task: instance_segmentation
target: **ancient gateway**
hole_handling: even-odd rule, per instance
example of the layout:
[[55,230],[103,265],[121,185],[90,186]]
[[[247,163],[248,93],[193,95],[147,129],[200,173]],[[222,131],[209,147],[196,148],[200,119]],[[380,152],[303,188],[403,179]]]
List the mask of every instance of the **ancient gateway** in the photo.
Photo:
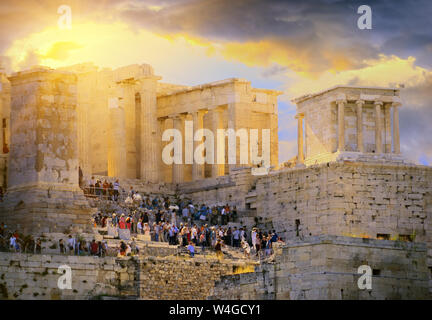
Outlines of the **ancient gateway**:
[[[0,168],[1,184],[5,193],[0,208],[0,222],[5,222],[8,228],[44,238],[44,255],[9,253],[0,253],[0,287],[3,298],[32,299],[88,299],[98,297],[132,297],[144,299],[386,299],[429,299],[432,291],[432,167],[410,163],[400,152],[399,113],[403,91],[393,88],[339,86],[292,100],[297,105],[298,135],[298,156],[285,163],[278,163],[278,91],[253,88],[247,80],[234,78],[191,87],[162,83],[150,65],[133,65],[113,70],[98,68],[90,63],[57,69],[38,67],[10,75],[0,74],[0,109],[2,121]],[[87,198],[79,183],[80,171],[84,184],[93,176],[111,181],[118,179],[122,186],[132,186],[141,193],[151,195],[163,194],[209,204],[226,203],[237,207],[240,226],[274,229],[285,241],[276,245],[271,259],[256,261],[242,257],[220,260],[198,255],[194,258],[182,257],[178,247],[143,241],[140,257],[102,257],[58,255],[54,245],[62,235],[79,233],[86,238],[106,239],[90,223],[92,214],[100,209],[101,204]],[[176,129],[182,133],[182,151],[189,142],[195,151],[208,138],[188,139],[185,130],[185,122],[192,123],[193,133],[203,128],[215,133],[219,129],[258,133],[258,139],[248,139],[245,147],[237,136],[235,162],[229,161],[228,141],[213,143],[214,150],[202,150],[203,155],[213,154],[215,161],[202,164],[187,161],[185,151],[180,156],[183,162],[167,164],[162,158],[163,148],[171,142],[161,138],[167,129]],[[260,165],[240,158],[242,147],[262,153],[269,149],[270,168],[261,175],[252,174],[251,169]],[[72,268],[72,290],[57,287],[57,267],[65,264]],[[371,271],[371,287],[361,285],[359,269]],[[260,133],[269,129],[269,140]]]

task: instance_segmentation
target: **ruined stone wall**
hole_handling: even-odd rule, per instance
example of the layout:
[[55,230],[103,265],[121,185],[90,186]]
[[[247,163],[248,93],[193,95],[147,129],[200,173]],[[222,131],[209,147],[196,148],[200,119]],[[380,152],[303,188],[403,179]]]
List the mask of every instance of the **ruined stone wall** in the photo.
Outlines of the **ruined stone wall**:
[[[426,264],[426,248],[424,244],[379,240],[350,238],[346,237],[324,236],[310,238],[303,242],[295,242],[276,248],[277,253],[273,262],[257,267],[256,272],[224,276],[217,282],[210,299],[288,299],[292,300],[315,299],[351,299],[355,300],[411,299],[431,299],[428,290],[429,273]],[[373,270],[371,290],[360,290],[357,283],[360,276],[357,272],[360,265],[369,265]]]
[[[222,262],[215,258],[168,256],[147,256],[119,258],[109,257],[102,258],[86,256],[44,255],[9,253],[0,253],[0,299],[97,299],[105,296],[118,298],[163,299],[187,300],[206,299],[217,280],[223,275],[238,273],[254,269],[254,265],[249,265],[244,262],[234,262],[226,259]],[[72,289],[59,290],[58,285],[59,276],[58,269],[61,265],[66,265],[72,268]]]
[[[417,242],[427,242],[429,249],[429,257],[431,257],[432,244],[431,239],[432,230],[430,221],[432,217],[432,167],[418,166],[345,162],[319,165],[301,169],[288,169],[260,178],[256,184],[256,200],[257,216],[262,217],[264,222],[271,222],[278,233],[287,239],[292,239],[326,234],[376,238],[380,233],[391,239],[411,238]],[[427,265],[432,265],[430,258]]]
[[140,271],[139,275],[140,283],[140,298],[145,299],[187,300],[206,299],[210,295],[211,289],[215,286],[215,281],[219,280],[221,276],[240,272],[248,266],[244,263],[234,263],[227,260],[222,262],[214,258],[205,258],[199,257],[191,258],[170,256],[168,257],[148,257],[140,259]]
[[242,168],[233,168],[230,175],[223,176],[213,179],[208,179],[192,182],[183,183],[178,185],[177,192],[185,197],[192,199],[196,203],[202,203],[210,205],[224,204],[228,203],[232,206],[236,205],[238,209],[242,210],[246,209],[246,196],[251,189],[255,185],[256,178],[251,175],[251,167],[244,167]]
[[[106,295],[119,297],[127,295],[138,296],[134,282],[136,271],[136,266],[133,260],[110,257],[103,258],[83,256],[44,255],[9,253],[0,253],[0,299],[40,299],[44,300],[69,299],[91,299]],[[63,265],[68,265],[72,270],[72,289],[59,290],[58,285],[58,279],[62,274],[58,274],[58,268]]]

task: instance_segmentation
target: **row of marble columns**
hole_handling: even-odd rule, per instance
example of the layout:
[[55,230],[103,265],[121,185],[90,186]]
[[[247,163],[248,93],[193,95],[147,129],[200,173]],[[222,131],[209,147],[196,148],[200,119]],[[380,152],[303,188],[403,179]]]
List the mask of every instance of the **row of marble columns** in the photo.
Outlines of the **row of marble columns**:
[[[156,121],[149,121],[149,119],[156,119],[156,96],[154,90],[149,89],[155,80],[152,78],[139,80],[143,83],[148,82],[142,89],[137,91],[134,87],[127,84],[121,84],[113,88],[108,102],[109,106],[108,155],[108,176],[123,178],[128,176],[127,159],[128,150],[127,145],[127,119],[126,112],[136,113],[136,103],[140,103],[140,113],[135,115],[138,119],[137,120],[141,125],[138,134],[140,135],[139,144],[136,148],[136,154],[137,176],[146,181],[154,183],[158,182],[160,169],[158,157],[159,155],[158,126]],[[136,99],[136,93],[139,97],[138,102]]]
[[[375,111],[375,153],[379,154],[384,153],[392,153],[392,141],[393,143],[393,153],[400,153],[399,117],[398,112],[399,103],[392,103],[391,105],[384,108],[384,125],[386,141],[384,142],[385,148],[383,151],[382,130],[383,132],[382,115],[382,110],[385,104],[380,100],[374,101]],[[345,100],[337,100],[336,102],[338,109],[338,151],[345,151],[345,106],[348,102]],[[363,131],[363,108],[365,101],[363,100],[357,100],[356,103],[357,129],[357,152],[364,152]],[[390,107],[393,107],[393,137],[391,137],[391,130]]]
[[[384,142],[385,150],[383,151],[382,131],[383,127],[382,126],[381,115],[384,104],[382,101],[374,101],[375,111],[375,144],[376,146],[375,153],[379,154],[384,152],[387,153],[392,153],[392,142],[393,144],[393,153],[400,153],[399,115],[398,107],[402,104],[399,103],[393,103],[389,106],[385,107],[384,125],[386,141]],[[345,151],[345,106],[348,102],[345,100],[337,100],[336,103],[338,110],[338,151]],[[363,131],[363,107],[366,101],[358,100],[356,102],[357,130],[357,152],[364,152]],[[303,113],[298,113],[295,118],[298,120],[298,162],[303,164],[304,160],[303,122],[304,116]],[[393,133],[392,140],[388,140],[387,137],[391,137],[391,130],[390,107],[393,107]]]
[[[173,128],[181,132],[182,140],[182,149],[175,149],[175,152],[182,152],[182,164],[172,163],[172,183],[180,183],[185,181],[185,171],[189,164],[185,163],[192,163],[192,181],[196,181],[205,178],[205,169],[204,164],[200,164],[194,161],[194,153],[191,154],[185,154],[185,145],[190,142],[193,152],[202,144],[203,140],[195,140],[194,137],[185,137],[185,123],[186,119],[191,120],[193,124],[192,129],[193,134],[199,130],[204,128],[204,116],[207,112],[211,113],[211,127],[209,128],[214,134],[214,164],[211,164],[211,177],[214,178],[225,174],[225,165],[216,163],[220,152],[224,152],[217,143],[216,134],[218,129],[223,129],[223,109],[219,108],[209,110],[207,109],[202,109],[189,113],[181,113],[158,119],[159,125],[162,129],[160,134],[163,135],[163,130],[167,127],[164,122],[171,118],[173,123]],[[212,151],[210,150],[206,150],[207,153]]]

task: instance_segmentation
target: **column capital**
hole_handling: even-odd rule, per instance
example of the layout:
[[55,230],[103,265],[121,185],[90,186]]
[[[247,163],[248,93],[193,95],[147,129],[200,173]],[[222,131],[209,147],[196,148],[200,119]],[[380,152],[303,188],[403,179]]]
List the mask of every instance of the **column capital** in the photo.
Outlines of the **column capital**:
[[343,98],[339,98],[341,99],[336,99],[335,101],[337,105],[344,104],[348,103],[347,102],[347,100]]
[[374,103],[375,106],[380,105],[382,106],[383,105],[383,101],[377,100],[375,100]]
[[208,109],[199,109],[197,110],[192,111],[187,113],[192,115],[196,114],[199,115],[203,115],[207,113],[208,111]]
[[358,107],[359,105],[362,106],[365,104],[365,101],[361,99],[357,100],[355,101],[357,102],[355,102]]
[[209,111],[214,112],[220,113],[224,111],[225,110],[221,107],[217,106],[217,107],[210,109],[209,110]]
[[391,107],[396,107],[394,108],[401,107],[402,103],[400,102],[392,102],[391,105]]
[[178,119],[183,119],[185,118],[187,114],[183,113],[177,113],[179,114],[168,115],[167,119],[168,118],[173,119],[173,120]]
[[305,117],[304,113],[299,113],[295,115],[295,119],[303,119]]

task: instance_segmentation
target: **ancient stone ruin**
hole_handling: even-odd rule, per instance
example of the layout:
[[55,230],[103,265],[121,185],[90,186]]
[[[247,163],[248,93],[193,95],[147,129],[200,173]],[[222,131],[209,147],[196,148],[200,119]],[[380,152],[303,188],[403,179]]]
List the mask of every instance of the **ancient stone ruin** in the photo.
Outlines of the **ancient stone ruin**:
[[[432,167],[410,163],[400,152],[399,119],[401,89],[339,86],[295,99],[298,123],[298,155],[288,163],[278,164],[278,91],[253,88],[247,80],[234,78],[191,87],[162,83],[150,65],[133,65],[116,69],[100,69],[90,63],[55,70],[39,67],[10,75],[0,74],[0,108],[2,120],[0,174],[4,195],[0,208],[0,222],[5,222],[8,228],[43,238],[43,255],[28,253],[0,253],[0,294],[7,299],[93,299],[97,298],[178,299],[429,299],[431,290],[432,250]],[[92,176],[121,183],[147,195],[168,195],[173,198],[190,199],[195,203],[228,204],[238,208],[238,226],[255,227],[276,231],[285,241],[276,244],[271,258],[257,262],[229,249],[224,260],[202,254],[192,258],[185,256],[178,247],[137,239],[142,255],[131,257],[90,257],[59,255],[55,245],[59,238],[78,232],[86,239],[107,239],[114,247],[119,241],[101,233],[91,225],[92,214],[102,209],[103,204],[85,196],[85,184]],[[186,151],[179,154],[182,162],[168,164],[163,161],[163,150],[170,142],[163,139],[164,132],[171,127],[182,132],[182,151],[189,144],[195,151],[205,139],[189,139],[186,133],[188,120],[194,130],[205,129],[215,132],[219,129],[245,130],[248,137],[258,132],[256,143],[241,143],[241,137],[236,137],[234,161],[228,161],[230,144],[226,135],[205,152],[220,160],[202,164],[190,160]],[[261,176],[251,171],[261,165],[250,158],[241,160],[241,147],[263,153],[268,145],[270,165]],[[57,268],[65,263],[73,269],[72,289],[59,290]],[[358,267],[368,265],[372,272],[372,289],[358,287]],[[263,129],[269,129],[269,144],[264,140]]]

